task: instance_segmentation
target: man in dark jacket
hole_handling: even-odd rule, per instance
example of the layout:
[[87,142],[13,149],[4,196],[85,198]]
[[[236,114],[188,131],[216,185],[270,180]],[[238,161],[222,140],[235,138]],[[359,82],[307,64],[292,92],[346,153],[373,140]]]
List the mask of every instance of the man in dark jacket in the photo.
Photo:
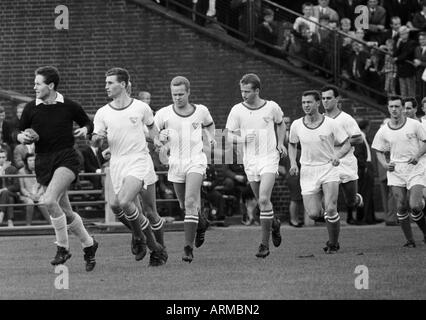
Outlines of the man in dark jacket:
[[[13,178],[1,177],[4,175],[10,175],[17,174],[17,169],[6,159],[7,155],[5,150],[0,150],[0,204],[12,204],[17,203],[19,197],[18,193],[20,189],[19,179]],[[6,207],[8,227],[13,227],[14,210],[14,206],[8,206]],[[4,214],[3,208],[0,208],[0,220],[3,220]]]
[[399,31],[399,39],[395,46],[394,53],[394,60],[397,66],[397,76],[399,79],[400,89],[400,93],[402,97],[414,97],[416,93],[416,69],[414,65],[416,42],[409,39],[410,31],[408,27],[402,26]]

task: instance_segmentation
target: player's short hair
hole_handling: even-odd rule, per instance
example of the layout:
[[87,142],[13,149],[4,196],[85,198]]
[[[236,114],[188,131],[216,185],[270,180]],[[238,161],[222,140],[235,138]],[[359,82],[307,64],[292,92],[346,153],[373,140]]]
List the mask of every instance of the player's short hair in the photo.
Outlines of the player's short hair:
[[422,31],[421,32],[420,31],[418,35],[419,39],[421,37],[426,37],[426,31]]
[[302,97],[309,96],[313,96],[316,102],[317,101],[321,101],[321,96],[319,92],[315,90],[307,90],[309,91],[305,91],[302,93]]
[[186,89],[187,93],[190,89],[190,82],[186,77],[180,76],[175,76],[171,81],[170,86],[177,86],[184,85]]
[[255,74],[254,73],[244,74],[240,81],[240,84],[247,85],[247,84],[251,84],[253,90],[259,89],[260,91],[261,86],[261,82],[259,77]]
[[53,66],[42,66],[44,67],[40,67],[35,70],[35,76],[40,75],[44,77],[44,83],[48,85],[51,83],[55,84],[54,85],[54,90],[57,90],[58,84],[59,86],[60,77],[59,72],[57,68]]
[[321,93],[328,91],[333,91],[334,97],[336,98],[340,95],[339,90],[336,86],[330,85],[325,85],[327,86],[323,86],[320,91],[321,91]]
[[412,97],[407,97],[408,98],[404,98],[402,101],[402,103],[404,106],[406,102],[412,102],[413,109],[414,108],[418,108],[418,104],[416,99]]
[[106,77],[115,75],[117,79],[118,82],[125,82],[126,87],[128,86],[130,81],[130,77],[129,73],[126,69],[118,67],[114,67],[114,68],[109,69],[105,74]]
[[388,103],[392,101],[400,100],[402,104],[402,102],[403,100],[401,96],[396,95],[392,95],[388,97]]

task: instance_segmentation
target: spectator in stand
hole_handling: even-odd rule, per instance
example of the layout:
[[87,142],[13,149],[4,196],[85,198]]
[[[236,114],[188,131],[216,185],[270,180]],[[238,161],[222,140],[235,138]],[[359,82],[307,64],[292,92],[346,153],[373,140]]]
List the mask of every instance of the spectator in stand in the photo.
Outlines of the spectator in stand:
[[[27,204],[26,209],[26,224],[27,226],[31,225],[33,217],[34,211],[34,206],[36,205],[41,213],[44,219],[50,224],[51,222],[49,214],[45,206],[37,203],[41,202],[41,198],[44,193],[44,188],[37,182],[35,177],[25,177],[19,178],[20,188],[20,199],[23,203]],[[35,174],[35,153],[28,153],[24,159],[24,166],[19,170],[19,174],[26,175],[31,174]]]
[[380,97],[383,90],[384,85],[380,73],[381,68],[380,63],[380,59],[378,50],[373,47],[370,51],[370,57],[366,61],[364,77],[364,82],[371,88],[381,93],[377,93],[371,92],[369,95],[374,98],[380,103]]
[[18,170],[24,167],[25,163],[25,156],[29,153],[34,153],[35,149],[35,147],[34,143],[30,144],[18,144],[15,148],[13,152],[13,164]]
[[419,46],[416,47],[414,55],[414,65],[416,68],[417,95],[421,97],[426,96],[426,82],[423,78],[423,74],[425,73],[426,65],[426,31],[421,31],[418,36]]
[[357,16],[355,12],[355,8],[359,5],[364,5],[366,1],[364,0],[334,0],[331,4],[332,7],[335,8],[340,18],[347,18],[352,24]]
[[388,18],[386,22],[389,23],[389,18],[395,16],[401,17],[401,21],[404,26],[407,22],[412,21],[413,15],[417,12],[421,10],[421,6],[417,0],[382,0],[382,4],[385,9],[387,13]]
[[[318,36],[318,33],[312,33],[306,25],[302,24],[299,28],[300,28],[301,35],[300,43],[301,47],[300,52],[302,55],[302,57],[311,62],[315,65],[322,65],[323,57]],[[313,71],[315,75],[319,75],[320,71],[310,64],[309,69]]]
[[400,92],[402,97],[414,97],[416,93],[416,70],[413,62],[414,58],[414,54],[416,46],[416,42],[409,39],[410,30],[407,26],[402,26],[399,30],[399,38],[396,44],[394,52],[394,61],[397,66],[397,76],[399,80]]
[[13,126],[13,124],[6,120],[5,121],[6,115],[5,109],[1,104],[0,106],[0,140],[1,148],[5,150],[7,154],[7,159],[8,161],[12,161],[12,148],[15,144],[12,138]]
[[[19,180],[16,178],[0,178],[0,204],[14,204],[18,202],[19,197],[18,193],[20,189]],[[0,177],[3,175],[14,175],[18,173],[18,171],[7,159],[7,152],[4,150],[0,150]],[[0,208],[0,223],[4,222],[3,221],[4,215],[4,209],[6,209],[8,227],[13,227],[14,211],[14,206],[8,206],[5,208]]]
[[371,145],[368,140],[368,136],[370,129],[370,120],[360,120],[358,123],[364,143],[356,145],[354,153],[357,159],[358,167],[358,174],[359,178],[358,182],[359,186],[359,191],[363,198],[365,206],[357,208],[357,219],[356,224],[376,224],[384,221],[375,217],[374,194],[374,189],[375,171],[373,161]]
[[266,7],[263,11],[263,17],[262,21],[258,25],[256,29],[256,38],[268,44],[258,43],[259,50],[263,53],[270,54],[273,50],[273,46],[277,45],[278,32],[278,28],[277,23],[274,19],[274,11]]
[[384,45],[387,39],[391,39],[394,40],[395,44],[398,41],[399,37],[399,30],[401,26],[402,26],[400,17],[396,16],[393,16],[391,19],[390,29],[387,29],[384,34],[383,37],[383,41],[380,43]]
[[326,16],[332,21],[339,21],[339,16],[337,12],[329,6],[329,0],[318,0],[318,5],[314,6],[313,9],[313,13],[314,17],[318,19],[319,22],[322,16]]
[[421,10],[415,13],[413,17],[411,25],[415,28],[421,31],[426,31],[426,1],[423,1]]
[[383,34],[385,29],[386,21],[386,10],[382,6],[378,5],[378,0],[368,0],[367,6],[369,13],[368,27],[368,31],[366,35],[367,40],[372,42],[376,42],[377,44],[382,43]]
[[[239,24],[238,30],[244,34],[243,38],[247,38],[248,32],[250,28],[249,24],[248,13],[249,15],[248,8],[248,0],[231,0],[231,10],[237,10]],[[261,0],[254,0],[253,7],[253,11],[254,13],[252,21],[254,21],[252,27],[254,32],[259,20],[261,13]]]
[[[367,61],[369,57],[369,53],[364,50],[364,45],[358,42],[354,41],[352,43],[352,51],[347,62],[343,67],[343,76],[353,80],[359,82],[363,83],[365,76],[365,68]],[[362,88],[358,89],[362,91]]]
[[384,75],[384,90],[388,96],[396,95],[396,85],[397,67],[395,62],[393,58],[394,42],[392,38],[386,40],[385,45],[380,48],[386,52],[384,59],[384,63],[380,73]]
[[12,140],[17,146],[19,143],[16,138],[18,133],[20,133],[19,126],[19,121],[26,104],[26,102],[22,102],[24,103],[19,103],[16,107],[16,111],[15,115],[12,120],[11,123],[13,129],[12,130]]
[[303,17],[297,17],[293,25],[293,29],[298,32],[300,32],[299,27],[302,23],[308,25],[309,29],[313,34],[317,31],[318,27],[319,20],[315,17],[313,15],[313,4],[309,2],[307,2],[302,4]]
[[[378,179],[380,183],[380,187],[383,210],[385,214],[385,222],[386,226],[398,226],[396,207],[396,200],[393,194],[391,189],[387,183],[387,168],[384,168],[378,160],[377,163]],[[387,125],[391,118],[385,118],[382,123],[381,126]],[[387,151],[386,156],[387,161],[389,161],[390,153]],[[375,151],[373,148],[374,158],[375,156],[377,160],[377,156]]]
[[[106,161],[102,155],[102,150],[100,144],[103,142],[100,140],[94,141],[90,140],[90,145],[84,145],[80,147],[80,151],[83,156],[84,161],[83,162],[83,169],[85,173],[101,173],[103,165]],[[103,189],[102,182],[102,176],[89,176],[84,178],[88,180],[93,184],[93,189],[98,190]]]
[[[288,22],[284,22],[282,29],[283,31],[282,42],[275,47],[275,55],[286,60],[295,66],[300,68],[305,66],[305,63],[295,57],[307,58],[305,54],[302,49],[302,34],[294,32],[292,28],[292,24]],[[309,27],[305,24],[300,24],[298,29],[302,30],[303,28],[309,31]]]
[[[343,35],[339,34],[340,56],[340,65],[344,65],[348,60],[351,54],[352,50],[352,45],[353,39],[349,37],[344,37]],[[341,20],[340,31],[345,34],[352,36],[350,37],[355,37],[355,32],[351,30],[351,22],[348,18],[344,18],[342,19]]]

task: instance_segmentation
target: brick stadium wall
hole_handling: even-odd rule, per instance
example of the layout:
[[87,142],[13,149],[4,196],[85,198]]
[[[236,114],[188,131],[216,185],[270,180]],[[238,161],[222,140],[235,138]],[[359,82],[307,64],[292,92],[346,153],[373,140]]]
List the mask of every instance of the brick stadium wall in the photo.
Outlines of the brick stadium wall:
[[[274,100],[283,107],[285,114],[295,117],[301,114],[298,101],[301,91],[318,87],[317,83],[311,82],[259,57],[208,36],[196,28],[185,25],[175,13],[161,14],[149,8],[153,1],[140,0],[140,5],[134,1],[116,0],[94,0],[90,1],[64,0],[59,3],[69,8],[69,30],[57,30],[54,26],[56,15],[54,11],[59,2],[52,0],[25,1],[21,0],[1,0],[0,5],[0,68],[0,88],[19,92],[33,97],[33,72],[38,66],[52,64],[59,68],[62,78],[59,91],[82,104],[88,112],[93,113],[107,102],[104,86],[104,72],[114,66],[120,66],[129,70],[132,78],[133,92],[144,90],[151,91],[153,110],[170,103],[169,82],[176,75],[187,76],[191,82],[191,98],[193,102],[206,104],[212,113],[218,128],[223,128],[231,106],[240,101],[238,81],[244,73],[253,72],[259,74],[263,82],[262,96]],[[279,178],[273,197],[279,212],[286,212],[288,193],[284,182]]]

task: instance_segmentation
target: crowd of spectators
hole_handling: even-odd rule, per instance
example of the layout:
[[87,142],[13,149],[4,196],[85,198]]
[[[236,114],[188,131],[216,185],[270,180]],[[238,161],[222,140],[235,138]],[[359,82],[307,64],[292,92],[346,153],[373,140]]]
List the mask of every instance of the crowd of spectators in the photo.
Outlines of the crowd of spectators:
[[[426,0],[312,0],[312,2],[277,0],[273,1],[278,7],[259,0],[183,0],[177,5],[169,0],[168,6],[192,19],[197,23],[209,27],[217,24],[217,29],[244,40],[250,41],[250,29],[255,38],[254,45],[263,53],[282,58],[299,68],[306,68],[316,75],[331,79],[336,75],[339,76],[339,85],[345,88],[353,89],[371,97],[383,104],[386,100],[386,95],[399,94],[404,97],[416,97],[418,101],[426,94]],[[355,11],[359,5],[365,6],[368,17],[360,18],[363,11]],[[252,18],[248,18],[249,13],[248,6],[250,1],[252,5]],[[166,0],[153,0],[160,4],[166,4]]]

